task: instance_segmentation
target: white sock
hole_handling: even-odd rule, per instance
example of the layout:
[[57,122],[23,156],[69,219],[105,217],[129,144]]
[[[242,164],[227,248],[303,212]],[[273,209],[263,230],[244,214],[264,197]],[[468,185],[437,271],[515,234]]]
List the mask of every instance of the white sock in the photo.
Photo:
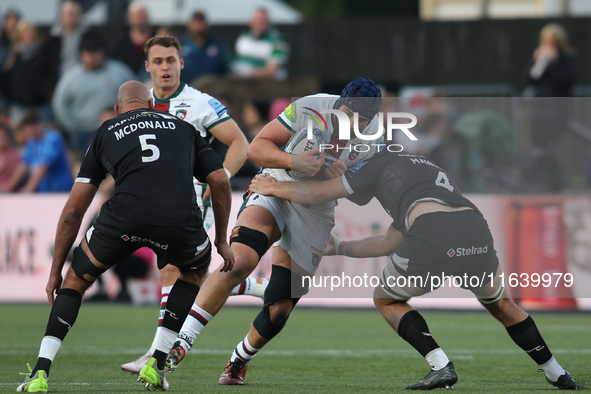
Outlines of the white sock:
[[204,310],[196,304],[193,304],[192,308],[183,325],[178,335],[177,339],[185,351],[189,351],[191,348],[195,339],[207,324],[214,316]]
[[445,367],[449,363],[449,359],[445,353],[441,348],[437,348],[428,353],[425,357],[431,368],[431,369],[436,371],[441,369]]
[[565,374],[566,372],[563,367],[560,366],[553,356],[550,360],[540,366],[543,370],[547,378],[552,382],[556,382],[560,376]]
[[240,295],[248,295],[260,297],[263,297],[266,288],[268,284],[268,279],[264,278],[246,278],[245,281],[233,288],[230,294],[231,296]]
[[156,350],[158,350],[167,354],[168,354],[174,343],[176,339],[178,333],[162,326],[160,333],[156,346]]
[[170,292],[173,286],[163,286],[161,292],[161,307],[159,313],[158,325],[156,331],[153,341],[149,350],[149,353],[152,354],[156,348],[156,345],[161,332],[162,324],[166,307],[167,300]]
[[44,336],[42,340],[38,356],[40,358],[45,358],[53,361],[61,346],[62,341],[56,337],[52,336]]
[[234,362],[237,358],[241,358],[243,361],[247,362],[254,358],[260,349],[257,349],[251,346],[248,340],[248,334],[244,339],[244,340],[239,343],[234,350],[230,359],[231,362]]

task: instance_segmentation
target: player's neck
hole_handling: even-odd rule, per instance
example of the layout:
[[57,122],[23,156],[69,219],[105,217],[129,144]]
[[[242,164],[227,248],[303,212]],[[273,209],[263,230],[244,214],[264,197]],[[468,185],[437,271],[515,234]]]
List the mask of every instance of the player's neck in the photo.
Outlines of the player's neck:
[[154,92],[157,99],[166,99],[170,97],[180,88],[181,84],[180,80],[179,82],[172,87],[168,89],[161,89],[155,86],[154,87]]

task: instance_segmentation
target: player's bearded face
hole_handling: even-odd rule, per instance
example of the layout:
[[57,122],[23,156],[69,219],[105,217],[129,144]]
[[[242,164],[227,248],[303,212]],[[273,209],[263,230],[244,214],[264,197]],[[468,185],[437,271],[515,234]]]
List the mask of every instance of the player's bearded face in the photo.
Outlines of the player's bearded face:
[[161,89],[165,89],[175,88],[180,81],[180,73],[184,65],[183,60],[175,47],[166,47],[155,45],[150,50],[148,54],[148,61],[146,61],[146,69],[150,74],[155,87]]

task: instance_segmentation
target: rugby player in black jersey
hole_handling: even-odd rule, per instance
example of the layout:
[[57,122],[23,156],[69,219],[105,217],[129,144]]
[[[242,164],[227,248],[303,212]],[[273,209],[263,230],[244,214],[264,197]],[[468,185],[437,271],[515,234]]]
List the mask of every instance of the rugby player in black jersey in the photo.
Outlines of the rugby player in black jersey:
[[[149,388],[168,390],[169,386],[164,376],[166,358],[199,290],[198,281],[206,273],[211,257],[211,244],[203,227],[201,213],[197,205],[193,177],[210,185],[215,218],[216,238],[214,244],[225,262],[220,270],[229,271],[235,262],[226,237],[231,201],[230,185],[220,159],[193,126],[167,113],[155,110],[147,86],[132,80],[121,86],[118,93],[117,117],[102,124],[95,133],[58,223],[54,256],[46,291],[52,308],[37,362],[23,383],[17,388],[17,392],[46,392],[50,367],[66,335],[75,322],[83,295],[96,278],[123,258],[144,246],[150,247],[157,254],[159,269],[168,263],[177,266],[181,273],[169,296],[164,317],[162,333],[151,359],[140,373],[140,378]],[[68,253],[78,233],[82,219],[107,172],[115,178],[115,194],[102,207],[100,215],[75,249],[72,264],[63,281],[62,270]]]
[[[488,224],[476,206],[461,194],[457,186],[447,173],[425,156],[385,152],[350,169],[341,177],[326,181],[278,182],[271,177],[260,175],[254,178],[250,186],[251,192],[278,197],[302,204],[313,204],[345,197],[360,205],[365,205],[375,196],[394,221],[385,235],[350,241],[342,241],[333,234],[325,255],[336,254],[352,257],[391,256],[390,261],[382,268],[379,285],[374,292],[374,303],[391,327],[429,362],[431,370],[420,382],[407,386],[407,389],[418,390],[451,387],[458,379],[454,366],[432,336],[424,318],[406,302],[411,298],[428,293],[432,289],[423,281],[429,275],[448,275],[484,278],[477,288],[465,283],[461,286],[470,290],[490,313],[503,324],[512,340],[529,355],[544,372],[549,383],[561,389],[576,389],[577,385],[570,373],[558,364],[538,330],[532,318],[509,298],[502,279],[502,270],[497,258]],[[455,257],[458,247],[468,248],[476,252]],[[422,280],[397,280],[397,278],[418,277]]]

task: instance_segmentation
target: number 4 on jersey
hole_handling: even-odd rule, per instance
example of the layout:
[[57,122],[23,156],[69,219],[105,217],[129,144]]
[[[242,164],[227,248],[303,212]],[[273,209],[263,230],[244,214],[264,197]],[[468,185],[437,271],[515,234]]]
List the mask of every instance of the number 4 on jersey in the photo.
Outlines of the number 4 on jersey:
[[436,185],[439,186],[443,187],[447,189],[451,192],[453,192],[454,188],[451,184],[447,175],[447,174],[442,171],[439,171],[437,178],[435,182]]
[[153,152],[151,156],[142,156],[142,162],[152,162],[157,160],[160,156],[160,152],[157,146],[153,144],[150,144],[146,141],[150,139],[156,140],[156,134],[146,134],[144,135],[139,135],[139,138],[142,150],[143,151],[149,150]]

